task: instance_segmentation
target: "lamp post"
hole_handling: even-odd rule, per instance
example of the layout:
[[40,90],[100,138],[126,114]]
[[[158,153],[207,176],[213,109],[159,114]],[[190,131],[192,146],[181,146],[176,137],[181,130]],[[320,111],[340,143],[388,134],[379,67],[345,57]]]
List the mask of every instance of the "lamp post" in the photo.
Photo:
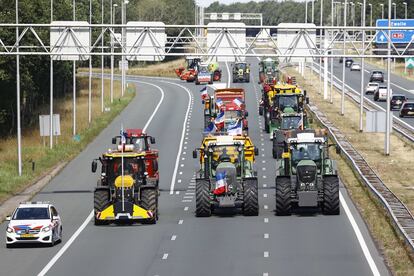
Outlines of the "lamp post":
[[[102,26],[101,31],[101,54],[102,52],[101,61],[101,112],[105,111],[104,110],[104,29]],[[101,23],[103,26],[104,22],[104,0],[101,0]]]
[[405,11],[405,19],[407,19],[407,2],[403,2],[404,7]]
[[[361,73],[360,94],[360,107],[359,114],[360,112],[359,123],[359,131],[362,132],[363,130],[363,113],[364,107],[363,109],[364,103],[364,86],[365,66],[365,59],[366,58],[362,57],[361,64]],[[363,0],[363,4],[358,3],[361,4],[361,24],[362,28],[365,28],[366,24],[366,0]],[[365,36],[366,34],[365,29],[362,29],[362,55],[366,54],[365,53]]]
[[[121,96],[125,95],[124,94],[125,88],[126,75],[125,77],[125,65],[126,59],[125,61],[124,51],[126,47],[126,28],[124,27],[122,27],[122,54],[123,52],[122,59],[122,87]],[[129,2],[128,0],[124,0],[123,2],[122,0],[122,25],[125,25],[126,17],[126,6]]]
[[381,8],[381,19],[384,19],[384,4],[380,4]]
[[309,23],[307,22],[308,20],[308,0],[305,0],[305,23]]
[[314,0],[312,0],[312,13],[311,22],[314,23]]
[[[114,55],[113,57],[114,49],[114,39],[113,34],[114,32],[112,26],[111,29],[111,69],[110,88],[110,100],[112,104],[113,102],[113,90],[114,84],[113,86],[114,76]],[[113,25],[115,20],[116,8],[118,6],[117,4],[113,4],[111,0],[110,5],[111,3],[111,13],[110,24]]]
[[394,11],[394,19],[396,19],[396,3],[392,3],[392,4]]
[[[74,59],[73,64],[73,86],[73,136],[77,135],[76,134],[76,62]],[[75,0],[73,0],[72,4],[73,14],[73,21],[77,20],[76,19],[76,5]]]
[[[339,113],[343,116],[345,112],[345,58],[343,58],[342,69],[342,80],[341,107],[341,113]],[[348,26],[347,25],[347,0],[345,0],[344,5],[344,27]],[[343,33],[343,54],[345,57],[346,53],[346,31],[344,28]]]

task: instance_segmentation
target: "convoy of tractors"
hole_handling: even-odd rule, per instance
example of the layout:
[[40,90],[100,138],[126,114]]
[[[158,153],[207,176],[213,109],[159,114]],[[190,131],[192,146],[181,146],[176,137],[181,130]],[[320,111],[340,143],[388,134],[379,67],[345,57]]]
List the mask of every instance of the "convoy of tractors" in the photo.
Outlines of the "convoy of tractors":
[[[305,108],[309,100],[305,91],[295,84],[294,78],[288,77],[284,80],[277,61],[270,58],[264,58],[259,63],[259,83],[261,87],[262,98],[260,102],[259,113],[264,119],[264,131],[268,133],[272,144],[272,155],[276,160],[275,199],[275,215],[284,216],[309,207],[328,215],[338,215],[340,211],[339,204],[339,182],[336,162],[329,158],[329,148],[335,145],[329,144],[327,129],[311,129],[311,121]],[[199,159],[200,168],[196,173],[196,201],[195,216],[200,217],[207,217],[223,211],[239,211],[246,216],[257,216],[259,212],[259,190],[258,175],[255,165],[255,159],[259,152],[249,135],[246,93],[253,93],[238,87],[216,89],[208,94],[206,86],[202,91],[204,122],[200,122],[204,129],[200,147],[193,150],[193,158]],[[140,129],[127,129],[111,140],[116,147],[107,151],[92,162],[92,171],[97,172],[98,160],[101,165],[101,174],[94,192],[95,225],[104,225],[112,223],[134,223],[155,224],[158,219],[159,176],[158,169],[158,152],[149,146],[155,143],[155,138],[150,136]],[[221,71],[216,63],[203,63],[199,57],[187,57],[187,68],[181,67],[175,70],[178,77],[189,82],[210,84],[221,79]],[[232,82],[250,82],[250,65],[244,62],[237,62],[232,65]],[[336,146],[336,153],[341,150]]]

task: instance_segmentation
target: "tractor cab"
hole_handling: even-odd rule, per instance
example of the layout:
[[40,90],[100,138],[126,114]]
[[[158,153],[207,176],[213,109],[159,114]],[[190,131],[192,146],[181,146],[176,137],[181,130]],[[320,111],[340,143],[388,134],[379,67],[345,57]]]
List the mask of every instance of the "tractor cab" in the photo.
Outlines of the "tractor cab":
[[[138,152],[147,151],[151,151],[150,146],[150,144],[155,144],[155,137],[148,135],[141,129],[126,129],[125,133],[126,139],[125,144],[133,146],[135,151]],[[120,135],[112,138],[112,144],[118,145],[121,146],[121,137]]]

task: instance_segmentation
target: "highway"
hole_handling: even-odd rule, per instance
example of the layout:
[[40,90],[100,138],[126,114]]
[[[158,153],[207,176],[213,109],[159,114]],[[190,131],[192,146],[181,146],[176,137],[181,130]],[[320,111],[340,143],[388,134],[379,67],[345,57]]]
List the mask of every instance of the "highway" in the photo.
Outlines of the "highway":
[[[258,71],[257,60],[252,58],[251,83],[233,85],[245,88],[247,96],[246,101],[249,114],[249,133],[260,152],[256,162],[259,181],[259,196],[260,212],[258,217],[247,217],[229,212],[207,218],[196,218],[194,213],[195,205],[195,190],[194,173],[199,167],[198,160],[191,157],[192,150],[200,145],[202,134],[203,111],[199,90],[203,87],[172,79],[129,77],[127,81],[137,83],[137,95],[126,109],[77,157],[32,200],[46,200],[54,203],[60,212],[63,222],[64,237],[62,243],[50,248],[39,247],[6,249],[4,241],[0,249],[1,275],[144,275],[153,276],[175,275],[179,276],[212,275],[390,275],[388,270],[365,225],[343,186],[341,188],[341,216],[324,216],[319,213],[308,213],[286,217],[276,217],[274,213],[275,203],[274,194],[275,162],[271,154],[271,144],[266,133],[262,131],[263,122],[258,113],[258,101],[260,97],[260,89],[257,83]],[[93,206],[93,190],[99,175],[90,173],[91,161],[111,146],[111,138],[119,133],[121,124],[129,128],[145,128],[149,134],[156,137],[157,143],[154,147],[160,150],[160,216],[157,225],[105,226],[94,226],[91,214]],[[228,82],[230,66],[222,65],[224,82]],[[5,233],[7,223],[2,223],[0,229]]]

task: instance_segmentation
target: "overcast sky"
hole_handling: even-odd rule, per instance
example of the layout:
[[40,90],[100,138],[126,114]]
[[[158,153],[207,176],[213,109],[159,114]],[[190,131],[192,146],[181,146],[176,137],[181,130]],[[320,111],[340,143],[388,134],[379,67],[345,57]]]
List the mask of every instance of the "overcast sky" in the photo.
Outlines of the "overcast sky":
[[[242,2],[244,3],[252,1],[258,2],[265,1],[263,0],[218,0],[218,3],[219,2],[223,4],[229,4],[238,2]],[[207,7],[212,3],[217,1],[217,0],[196,0],[196,1],[200,6]],[[300,2],[305,1],[303,0],[295,0],[293,1]]]

